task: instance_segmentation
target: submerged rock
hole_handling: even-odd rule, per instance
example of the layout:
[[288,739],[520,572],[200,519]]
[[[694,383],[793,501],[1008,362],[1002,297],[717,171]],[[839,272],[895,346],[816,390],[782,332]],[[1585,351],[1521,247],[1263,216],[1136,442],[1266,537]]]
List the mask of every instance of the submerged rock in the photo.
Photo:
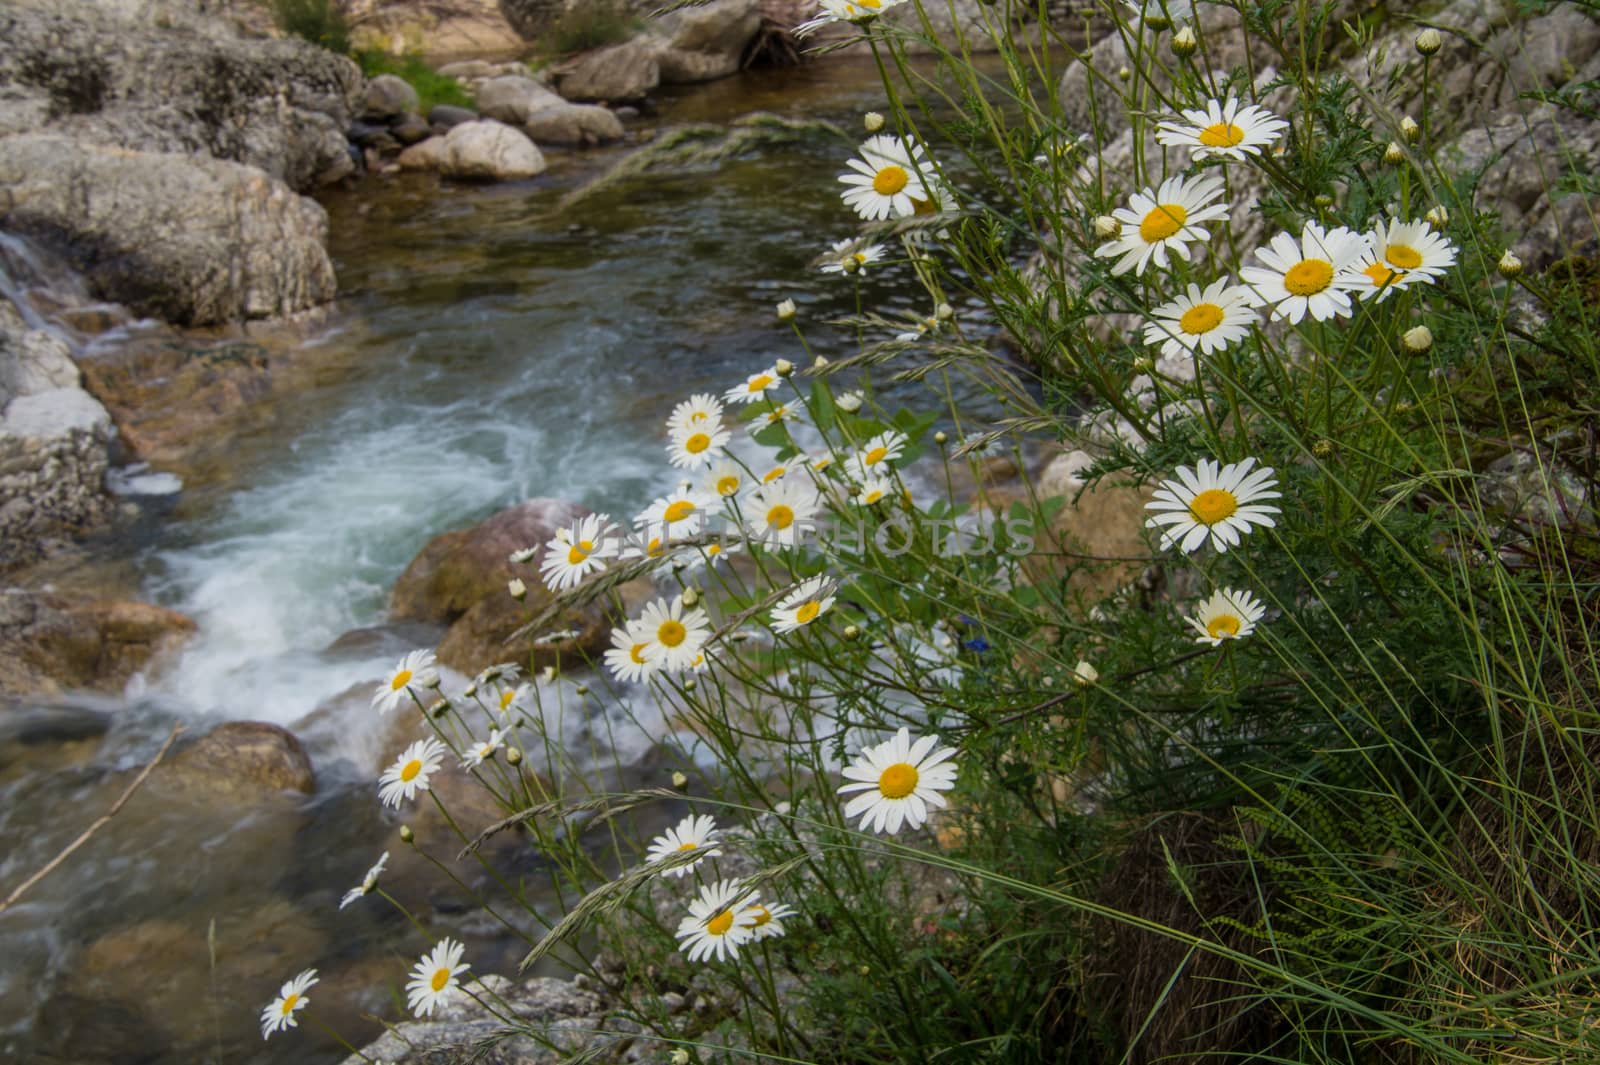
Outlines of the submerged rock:
[[151,604],[121,600],[70,601],[58,595],[13,589],[0,592],[0,695],[19,695],[84,689],[119,693],[133,675],[177,650],[195,630],[195,623],[184,614]]
[[266,722],[236,721],[220,724],[199,740],[180,751],[158,769],[161,782],[167,788],[203,795],[207,802],[252,804],[283,792],[311,793],[316,787],[311,761],[298,739],[285,729]]

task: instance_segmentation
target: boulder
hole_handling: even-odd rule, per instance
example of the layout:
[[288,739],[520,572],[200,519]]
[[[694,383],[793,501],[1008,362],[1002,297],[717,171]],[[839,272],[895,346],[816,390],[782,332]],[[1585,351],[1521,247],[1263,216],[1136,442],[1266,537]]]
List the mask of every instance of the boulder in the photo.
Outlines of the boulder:
[[0,5],[0,122],[3,133],[49,130],[82,142],[141,151],[209,156],[255,166],[299,191],[346,176],[352,169],[343,138],[362,88],[361,73],[353,62],[292,37],[279,40],[244,39],[227,23],[194,17],[181,27],[89,0],[63,0],[45,6]]
[[656,53],[661,82],[669,84],[694,83],[728,76],[739,71],[747,47],[759,31],[762,23],[761,0],[711,0],[703,4],[681,7],[659,18],[652,31],[661,38]]
[[531,113],[522,126],[523,131],[537,143],[568,146],[605,144],[620,140],[625,133],[620,121],[609,109],[597,105],[568,103],[563,100]]
[[72,601],[58,595],[12,589],[0,592],[0,695],[50,694],[83,689],[119,693],[134,674],[176,651],[196,629],[193,620],[175,611],[141,602],[117,600]]
[[497,120],[508,125],[522,126],[535,111],[563,103],[563,98],[540,82],[528,77],[511,75],[492,78],[482,83],[476,91],[475,98],[479,110],[483,117]]
[[99,147],[52,134],[22,134],[0,141],[0,227],[29,233],[55,245],[82,272],[100,297],[126,304],[139,312],[184,325],[201,325],[289,314],[333,299],[335,291],[334,269],[324,247],[328,219],[323,209],[262,170],[222,160]]
[[453,127],[443,139],[442,171],[446,176],[458,179],[497,181],[526,179],[544,171],[546,164],[537,146],[522,132],[497,122],[475,121]]
[[199,740],[182,749],[158,769],[162,783],[168,789],[201,794],[211,803],[252,804],[286,791],[309,794],[315,790],[315,779],[310,759],[295,735],[276,725],[252,721],[235,721],[218,725]]
[[420,105],[419,95],[409,82],[394,74],[380,74],[369,81],[362,93],[360,117],[369,121],[384,121],[417,110]]
[[[571,611],[550,625],[552,629],[575,629],[579,635],[554,646],[508,645],[505,641],[513,631],[552,601],[549,592],[527,566],[513,566],[507,556],[521,549],[545,544],[559,530],[589,512],[564,500],[533,499],[503,511],[470,528],[443,533],[429,542],[406,569],[391,592],[391,613],[396,619],[440,622],[451,626],[439,647],[440,660],[451,667],[474,673],[492,663],[511,661],[526,665],[531,651],[539,666],[553,660],[557,650],[568,664],[581,654],[597,655],[609,638],[600,607]],[[522,577],[528,585],[527,600],[520,604],[511,598],[506,587],[511,577]]]
[[561,74],[557,83],[562,97],[576,101],[632,102],[643,99],[660,84],[661,74],[654,40],[644,37],[595,51],[583,57]]
[[437,135],[405,148],[396,161],[403,170],[423,170],[442,171],[448,156],[445,136]]
[[478,119],[478,113],[468,108],[440,104],[430,110],[427,117],[429,123],[434,127],[444,127],[448,128]]
[[390,124],[390,131],[394,138],[404,145],[416,144],[432,135],[432,128],[428,120],[415,113],[406,113]]
[[1035,552],[1024,563],[1033,579],[1057,583],[1062,575],[1068,575],[1067,589],[1090,605],[1137,579],[1151,558],[1150,539],[1144,524],[1152,489],[1107,476],[1087,488],[1080,488],[1081,461],[1070,452],[1054,460],[1041,475],[1040,496],[1047,499],[1058,485],[1067,503],[1055,515],[1048,529],[1035,531]]

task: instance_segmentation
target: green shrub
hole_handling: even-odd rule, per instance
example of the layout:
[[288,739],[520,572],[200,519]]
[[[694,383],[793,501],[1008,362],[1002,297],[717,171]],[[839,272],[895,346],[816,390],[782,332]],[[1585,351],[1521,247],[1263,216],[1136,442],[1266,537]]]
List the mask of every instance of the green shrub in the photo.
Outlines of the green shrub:
[[420,56],[413,54],[398,55],[375,49],[366,49],[357,54],[356,58],[364,74],[369,78],[382,74],[396,75],[407,81],[418,92],[420,112],[425,115],[434,107],[441,104],[469,108],[475,105],[472,96],[460,82],[453,78],[439,74]]
[[341,0],[271,0],[275,24],[281,31],[298,37],[338,54],[348,54],[350,47],[350,27]]
[[579,4],[565,11],[542,36],[538,43],[539,50],[546,55],[561,56],[575,54],[628,40],[640,29],[641,21],[628,13],[624,5],[614,0],[600,0]]

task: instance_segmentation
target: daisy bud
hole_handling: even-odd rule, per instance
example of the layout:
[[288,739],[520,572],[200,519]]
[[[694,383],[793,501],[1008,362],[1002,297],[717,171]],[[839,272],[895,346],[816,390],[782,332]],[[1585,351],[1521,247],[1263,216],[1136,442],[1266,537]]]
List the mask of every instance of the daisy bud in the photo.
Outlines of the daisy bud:
[[727,638],[730,642],[739,643],[747,642],[753,636],[749,631],[740,630],[730,634]]
[[1112,216],[1101,215],[1095,218],[1093,223],[1095,234],[1100,240],[1114,240],[1120,235],[1122,227],[1120,222]]
[[861,964],[858,968],[858,972],[860,976],[865,977],[870,975],[872,970],[870,966],[866,964]]
[[519,602],[525,599],[527,592],[527,588],[525,582],[519,578],[513,578],[507,585],[508,591],[511,596]]
[[941,430],[935,432],[934,439],[935,443],[940,446],[944,446],[948,440],[948,436],[946,432]]
[[1126,82],[1130,81],[1132,77],[1132,70],[1126,66],[1123,66],[1118,69],[1116,75],[1120,81]]
[[471,698],[475,696],[477,692],[477,686],[476,682],[469,682],[462,692],[463,698]]
[[[677,1048],[672,1053],[669,1060],[671,1065],[689,1065],[690,1057],[688,1051],[682,1048]],[[873,127],[869,126],[869,130]]]
[[1160,9],[1144,13],[1142,20],[1143,24],[1155,32],[1160,32],[1169,29],[1173,23]]
[[1099,672],[1086,660],[1080,660],[1073,669],[1073,680],[1080,685],[1087,685],[1096,682],[1099,678]]
[[869,134],[881,131],[885,125],[885,119],[882,114],[874,111],[870,111],[864,114],[863,119],[865,129]]
[[843,629],[842,636],[848,641],[853,641],[859,638],[861,631],[857,625],[853,624],[849,624]]
[[849,255],[840,260],[840,266],[844,273],[853,275],[859,272],[861,268],[860,261],[853,255]]
[[941,321],[947,321],[954,317],[955,312],[952,306],[947,303],[940,303],[937,307],[935,313],[936,318]]
[[687,775],[680,771],[673,771],[671,778],[671,782],[673,787],[678,790],[685,790],[689,782]]
[[399,836],[402,842],[409,844],[415,843],[415,833],[409,825],[402,825],[399,830]]
[[854,413],[860,410],[863,402],[861,395],[857,392],[848,392],[838,397],[835,401],[836,407],[846,413]]
[[529,562],[537,556],[539,549],[536,547],[530,547],[516,550],[508,556],[510,562],[517,564]]
[[1442,37],[1436,29],[1428,28],[1419,33],[1414,42],[1415,47],[1419,54],[1425,57],[1432,56],[1439,52],[1442,47]]
[[1523,262],[1508,248],[1497,263],[1497,270],[1504,278],[1511,279],[1521,275],[1523,268]]
[[1138,356],[1133,360],[1132,367],[1137,373],[1147,375],[1153,374],[1155,367],[1154,361],[1149,356]]
[[575,694],[582,696],[587,695],[590,689],[586,684],[580,683],[574,687]]
[[1320,209],[1326,209],[1334,206],[1334,200],[1331,195],[1323,194],[1319,194],[1313,198],[1314,206]]
[[1391,141],[1387,146],[1384,153],[1383,160],[1387,165],[1398,165],[1404,162],[1405,158],[1404,148],[1399,142]]
[[1447,209],[1442,206],[1435,206],[1426,213],[1425,220],[1436,229],[1441,229],[1448,224],[1449,216]]
[[1419,325],[1405,332],[1402,337],[1402,346],[1410,354],[1423,354],[1433,347],[1433,337],[1431,331],[1425,325]]
[[441,718],[450,710],[451,706],[449,699],[441,698],[428,707],[427,712],[432,718]]
[[790,360],[779,358],[774,365],[775,371],[779,377],[789,378],[793,373],[795,368],[793,363]]
[[785,299],[776,304],[776,316],[779,321],[786,322],[793,320],[796,315],[796,306],[792,299]]
[[1402,136],[1409,142],[1415,142],[1419,139],[1421,132],[1420,126],[1410,115],[1402,117],[1399,126]]
[[682,687],[684,691],[689,692],[696,690],[697,686],[696,678],[690,677],[683,680]]
[[1334,452],[1334,446],[1331,440],[1324,438],[1315,442],[1312,449],[1314,454],[1320,457],[1328,457]]
[[505,758],[508,765],[519,766],[523,759],[523,754],[519,747],[507,747],[504,752]]
[[1184,26],[1171,40],[1172,51],[1180,58],[1187,58],[1195,53],[1198,48],[1198,41],[1192,27]]
[[442,679],[437,671],[430,670],[423,680],[424,685],[429,688],[436,690],[440,689],[442,685]]
[[825,356],[817,355],[812,364],[812,370],[816,372],[820,372],[832,363]]
[[541,675],[543,680],[547,683],[553,682],[557,673],[555,665],[547,665],[542,671]]

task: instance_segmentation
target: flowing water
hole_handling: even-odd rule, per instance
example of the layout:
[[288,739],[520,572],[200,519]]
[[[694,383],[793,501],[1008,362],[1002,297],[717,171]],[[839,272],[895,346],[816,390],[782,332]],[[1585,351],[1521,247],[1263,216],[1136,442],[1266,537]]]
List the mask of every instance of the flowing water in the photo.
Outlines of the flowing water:
[[[155,792],[138,795],[112,824],[0,920],[0,1058],[65,1062],[332,1061],[341,1051],[312,1026],[260,1043],[254,1014],[283,980],[309,965],[322,970],[317,1012],[354,1038],[375,1031],[363,1012],[395,1015],[394,996],[420,938],[376,904],[337,914],[335,902],[385,846],[399,847],[372,791],[384,740],[365,705],[367,690],[401,652],[438,634],[386,627],[387,589],[426,540],[526,498],[552,495],[627,517],[670,483],[660,428],[673,403],[693,390],[719,391],[781,355],[799,358],[791,335],[772,319],[775,301],[792,296],[810,321],[853,309],[852,283],[807,269],[813,255],[854,230],[834,178],[852,141],[821,139],[752,151],[732,162],[623,182],[563,209],[557,201],[630,149],[552,156],[552,170],[533,182],[497,187],[445,186],[424,178],[375,179],[326,197],[342,298],[300,338],[309,384],[232,440],[209,470],[120,547],[142,574],[145,596],[193,616],[200,631],[174,668],[115,699],[72,699],[17,711],[48,742],[9,745],[0,761],[0,884],[14,884],[48,859],[116,796],[176,720],[198,733],[221,719],[263,720],[287,726],[303,739],[318,772],[318,791],[305,801],[234,806]],[[884,107],[871,65],[843,60],[744,76],[669,96],[643,128],[726,121],[750,109],[836,121],[855,139],[862,110]],[[448,900],[448,890],[416,887],[411,898],[442,930],[467,938],[477,971],[505,971],[514,946]],[[874,307],[923,314],[908,274],[891,267],[862,286]],[[644,758],[649,744],[612,731],[613,762]],[[807,332],[817,351],[838,353],[844,339],[818,327]]]

